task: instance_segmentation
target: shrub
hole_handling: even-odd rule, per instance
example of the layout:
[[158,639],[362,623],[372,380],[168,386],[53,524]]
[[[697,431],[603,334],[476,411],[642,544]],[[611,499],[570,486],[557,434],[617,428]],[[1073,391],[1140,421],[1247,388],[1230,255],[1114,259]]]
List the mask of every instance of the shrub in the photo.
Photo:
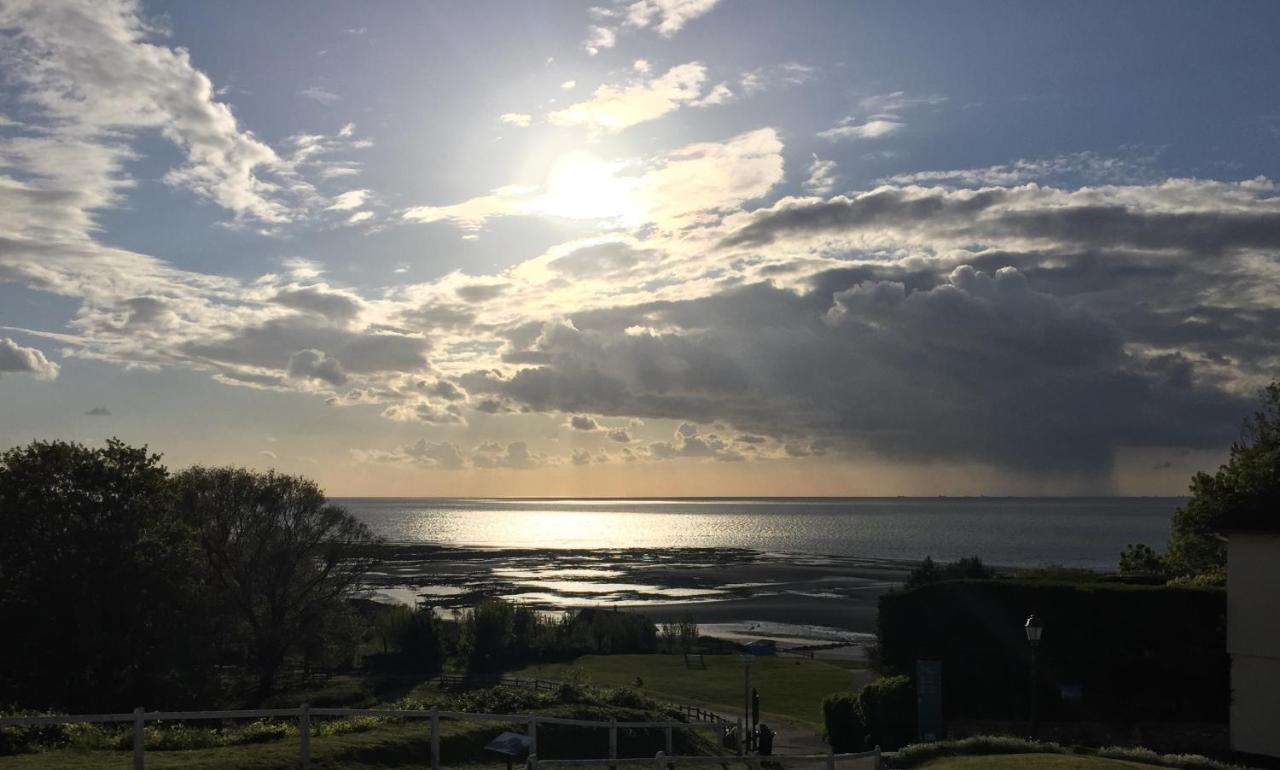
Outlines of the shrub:
[[865,726],[868,746],[879,746],[885,750],[892,750],[907,744],[914,738],[916,727],[916,707],[914,689],[911,679],[906,676],[892,676],[875,680],[864,687],[857,696],[856,709]]
[[863,750],[866,727],[857,708],[857,702],[855,696],[845,693],[837,693],[826,696],[821,705],[824,727],[823,736],[835,753],[851,753]]
[[966,579],[988,579],[996,576],[995,570],[985,566],[978,556],[963,558],[952,564],[939,565],[927,555],[919,566],[912,570],[906,583],[908,588],[944,581]]
[[230,742],[236,744],[248,744],[268,742],[285,738],[292,738],[298,735],[297,727],[284,722],[261,719],[240,727],[230,738]]
[[912,744],[900,749],[891,757],[885,757],[884,766],[890,768],[908,768],[917,767],[938,758],[949,756],[1039,753],[1064,754],[1069,752],[1057,743],[1041,743],[1020,738],[1000,736],[976,736],[965,739],[952,741],[940,741]]

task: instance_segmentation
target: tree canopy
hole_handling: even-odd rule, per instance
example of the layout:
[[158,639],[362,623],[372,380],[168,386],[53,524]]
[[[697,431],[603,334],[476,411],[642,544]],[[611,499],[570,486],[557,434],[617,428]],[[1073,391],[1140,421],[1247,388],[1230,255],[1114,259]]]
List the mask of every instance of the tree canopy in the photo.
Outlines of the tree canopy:
[[304,638],[307,627],[325,626],[324,617],[343,610],[342,602],[372,566],[374,537],[368,527],[337,505],[329,503],[318,486],[308,479],[271,472],[261,473],[241,468],[193,468],[181,472],[176,479],[179,512],[198,534],[215,590],[246,629],[258,678],[258,698],[269,695],[286,654]]
[[1199,472],[1192,478],[1189,501],[1173,514],[1169,546],[1163,555],[1144,545],[1131,545],[1121,557],[1120,568],[1125,573],[1162,573],[1170,577],[1195,579],[1204,582],[1219,582],[1225,578],[1226,544],[1221,535],[1232,530],[1280,530],[1280,382],[1275,382],[1260,391],[1260,409],[1244,421],[1241,438],[1231,446],[1229,460],[1214,473]]
[[168,473],[156,454],[112,440],[100,449],[62,441],[38,442],[0,454],[0,628],[0,701],[64,708],[93,709],[132,703],[184,701],[197,695],[208,667],[200,665],[208,651],[201,643],[202,614],[199,610],[198,552],[193,532],[172,515],[173,495]]

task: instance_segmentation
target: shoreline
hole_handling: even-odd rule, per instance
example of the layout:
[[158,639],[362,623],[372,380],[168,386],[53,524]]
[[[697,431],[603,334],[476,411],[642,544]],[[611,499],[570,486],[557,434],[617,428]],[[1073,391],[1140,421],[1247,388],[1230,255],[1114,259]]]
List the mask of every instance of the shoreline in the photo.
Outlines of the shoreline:
[[[588,607],[604,607],[639,612],[659,623],[691,616],[697,622],[733,635],[754,625],[808,643],[827,641],[832,632],[852,634],[850,640],[874,634],[878,596],[903,582],[915,562],[863,558],[772,553],[741,549],[683,548],[623,548],[593,549],[462,547],[423,543],[388,543],[377,549],[383,561],[370,575],[367,586],[382,600],[425,603],[448,616],[493,596],[522,602],[544,612],[562,612]],[[817,638],[806,629],[825,629]]]

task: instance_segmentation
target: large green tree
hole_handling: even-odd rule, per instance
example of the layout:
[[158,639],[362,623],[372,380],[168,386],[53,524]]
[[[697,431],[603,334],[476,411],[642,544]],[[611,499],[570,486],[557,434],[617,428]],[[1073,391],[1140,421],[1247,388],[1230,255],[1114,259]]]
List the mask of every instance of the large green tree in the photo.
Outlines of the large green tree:
[[0,702],[76,710],[121,709],[141,704],[168,705],[197,699],[209,681],[199,600],[199,574],[203,561],[192,531],[174,515],[172,486],[159,456],[112,439],[101,449],[63,441],[37,442],[0,454],[0,649]]
[[324,616],[341,611],[373,563],[374,536],[366,526],[337,505],[329,503],[316,483],[301,477],[229,467],[217,468],[194,467],[177,475],[178,509],[198,534],[217,596],[242,624],[249,645],[250,659],[257,676],[256,700],[261,700],[273,691],[280,670],[290,652],[306,653]]
[[1174,512],[1168,549],[1162,555],[1143,545],[1130,546],[1121,559],[1121,572],[1162,572],[1173,577],[1192,577],[1216,581],[1225,578],[1226,546],[1221,534],[1230,529],[1280,529],[1280,381],[1261,390],[1261,405],[1257,412],[1245,420],[1240,440],[1232,445],[1228,461],[1214,473],[1200,472],[1192,479],[1188,503]]

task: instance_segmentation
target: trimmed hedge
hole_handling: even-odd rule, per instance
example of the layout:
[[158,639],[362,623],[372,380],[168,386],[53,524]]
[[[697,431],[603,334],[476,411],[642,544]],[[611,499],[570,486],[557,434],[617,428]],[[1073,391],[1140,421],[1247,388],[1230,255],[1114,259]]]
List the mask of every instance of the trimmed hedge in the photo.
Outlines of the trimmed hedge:
[[822,703],[824,730],[823,736],[835,753],[855,753],[863,750],[866,727],[857,708],[856,696],[846,693],[836,693],[827,696]]
[[822,703],[824,726],[824,737],[836,753],[859,752],[878,745],[885,750],[892,750],[908,744],[914,738],[916,730],[916,710],[914,686],[908,676],[893,676],[875,680],[862,688],[856,696],[840,693],[827,696]]
[[[910,673],[917,659],[943,660],[943,711],[947,718],[1019,719],[1029,712],[1030,651],[1023,628],[1026,617],[1035,611],[1045,623],[1036,684],[1042,720],[1055,718],[1129,722],[1143,720],[1226,722],[1230,696],[1228,658],[1225,649],[1225,592],[1214,589],[1155,587],[1094,583],[1080,584],[1014,580],[944,582],[886,594],[880,598],[878,628],[881,662],[890,672]],[[1084,698],[1077,708],[1060,701],[1057,684],[1081,684]]]

